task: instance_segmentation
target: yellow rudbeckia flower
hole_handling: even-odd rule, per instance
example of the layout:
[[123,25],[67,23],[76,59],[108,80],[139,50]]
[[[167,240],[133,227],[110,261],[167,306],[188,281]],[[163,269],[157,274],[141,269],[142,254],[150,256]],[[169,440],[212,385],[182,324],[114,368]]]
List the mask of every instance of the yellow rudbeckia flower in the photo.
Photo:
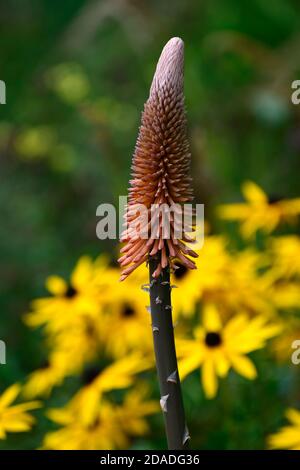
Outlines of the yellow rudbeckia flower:
[[180,375],[183,380],[188,374],[200,367],[202,368],[202,382],[205,394],[209,398],[215,397],[218,387],[218,377],[225,377],[228,373],[231,367],[241,375],[249,379],[254,379],[257,374],[255,366],[246,354],[265,346],[266,340],[278,334],[280,330],[279,326],[267,324],[267,320],[260,316],[250,319],[244,314],[240,314],[232,318],[223,326],[220,316],[214,305],[210,304],[205,306],[203,313],[203,326],[196,329],[195,334],[195,339],[191,340],[178,340],[179,369]]
[[101,318],[92,319],[83,315],[79,318],[74,318],[73,323],[69,327],[58,332],[54,336],[50,335],[47,342],[50,351],[47,363],[29,375],[23,389],[24,396],[31,398],[39,396],[49,397],[54,387],[61,385],[66,377],[72,375],[80,373],[86,364],[96,359],[103,348],[104,340],[104,336]]
[[222,311],[226,311],[230,315],[241,310],[247,312],[251,315],[254,313],[261,314],[266,314],[270,316],[274,314],[274,308],[272,298],[269,294],[269,289],[271,281],[264,276],[260,271],[265,269],[267,265],[267,259],[263,254],[249,248],[242,251],[230,253],[230,258],[225,272],[223,278],[215,292],[211,292],[204,296],[204,300],[222,306]]
[[128,392],[125,396],[122,405],[117,407],[116,411],[121,425],[125,432],[135,436],[140,436],[146,434],[149,430],[148,422],[147,422],[144,417],[160,412],[160,407],[157,400],[147,401],[148,389],[147,385],[143,383]]
[[113,405],[107,402],[103,401],[100,406],[98,405],[95,417],[94,422],[88,424],[81,421],[74,410],[70,408],[48,410],[47,416],[54,422],[62,426],[61,428],[55,431],[47,433],[43,442],[42,448],[50,450],[113,450],[118,448],[123,449],[127,447],[128,443],[127,437],[120,425],[116,416]]
[[146,400],[146,390],[138,388],[132,390],[127,393],[122,404],[118,405],[112,403],[105,399],[98,402],[93,421],[86,422],[78,412],[77,408],[72,406],[67,405],[65,408],[48,410],[47,416],[54,422],[63,426],[61,429],[47,434],[44,439],[43,448],[53,450],[99,450],[124,449],[128,447],[130,443],[130,437],[144,435],[149,429],[145,418],[150,415],[157,412],[159,407],[156,402]]
[[203,247],[199,252],[199,256],[195,261],[197,268],[196,270],[189,270],[179,263],[175,263],[179,266],[172,275],[172,282],[177,288],[172,290],[172,301],[176,318],[179,312],[184,316],[189,316],[194,312],[196,304],[199,299],[211,294],[215,294],[224,289],[224,280],[226,281],[231,259],[226,247],[226,240],[221,236],[206,236]]
[[25,315],[25,323],[30,327],[46,326],[46,332],[54,334],[69,327],[79,317],[83,316],[85,321],[86,317],[94,318],[99,316],[100,306],[101,300],[107,296],[112,294],[112,287],[117,281],[117,274],[114,270],[109,268],[105,258],[101,257],[94,262],[87,256],[83,256],[78,261],[68,283],[62,278],[58,276],[50,276],[46,282],[46,286],[51,295],[50,297],[41,298],[32,302],[32,311]]
[[57,276],[50,276],[47,280],[46,285],[52,296],[35,300],[32,304],[32,311],[25,316],[25,322],[32,327],[43,326],[47,341],[47,346],[50,350],[49,365],[32,373],[25,386],[25,396],[49,395],[54,386],[61,384],[64,378],[69,375],[80,372],[86,363],[94,360],[103,346],[103,341],[107,339],[103,331],[102,310],[104,300],[113,296],[113,290],[117,284],[119,274],[117,270],[109,267],[107,258],[103,255],[94,261],[89,256],[83,256],[78,261],[71,275],[69,283]]
[[300,237],[295,235],[286,235],[281,237],[271,238],[268,242],[268,251],[270,255],[272,262],[272,275],[274,279],[284,278],[289,279],[295,277],[299,278],[300,274]]
[[55,355],[51,354],[48,361],[45,366],[38,369],[31,373],[23,387],[22,393],[24,397],[29,398],[44,397],[48,398],[52,390],[56,386],[61,385],[66,375],[66,370],[63,363],[55,360]]
[[37,409],[42,405],[39,402],[35,401],[13,405],[12,404],[20,393],[22,387],[18,384],[14,384],[4,391],[2,395],[0,395],[0,439],[6,439],[6,432],[25,432],[30,430],[35,422],[34,417],[27,411]]
[[273,303],[277,309],[282,310],[297,309],[300,305],[300,286],[299,282],[291,282],[282,281],[275,283],[270,287],[269,291],[269,295],[272,299]]
[[78,391],[69,404],[71,408],[76,410],[76,413],[81,421],[88,424],[94,421],[100,401],[104,393],[113,390],[126,388],[132,385],[135,379],[137,374],[150,368],[153,361],[146,359],[139,354],[132,354],[107,366],[103,369],[88,368],[84,376],[85,385]]
[[242,192],[246,201],[245,203],[228,204],[219,206],[218,213],[221,218],[228,220],[235,220],[240,222],[240,226],[241,234],[246,238],[250,238],[260,229],[270,234],[281,222],[295,223],[300,213],[300,198],[288,200],[282,199],[269,198],[266,194],[258,185],[251,181],[246,181],[242,186]]
[[[125,283],[117,282],[113,295],[103,303],[101,324],[102,330],[102,340],[106,352],[116,358],[122,357],[129,352],[134,350],[138,350],[152,355],[153,348],[151,322],[151,318],[149,312],[147,312],[146,307],[149,303],[149,298],[142,289],[143,284],[146,291],[147,289],[147,281],[141,277],[142,273],[134,271]],[[146,278],[148,280],[148,272]]]
[[274,449],[300,450],[300,411],[291,408],[286,411],[286,416],[290,423],[282,428],[276,433],[269,436],[267,441],[269,448]]
[[268,257],[252,249],[247,249],[237,252],[229,252],[228,243],[224,237],[218,236],[206,236],[204,245],[199,254],[199,258],[196,260],[197,270],[187,271],[182,266],[173,274],[172,281],[179,289],[172,289],[172,300],[175,311],[175,319],[180,312],[185,317],[195,312],[195,307],[198,301],[222,306],[222,311],[230,315],[236,311],[241,310],[253,313],[262,313],[271,315],[275,312],[269,289],[273,281],[260,273],[268,266]]

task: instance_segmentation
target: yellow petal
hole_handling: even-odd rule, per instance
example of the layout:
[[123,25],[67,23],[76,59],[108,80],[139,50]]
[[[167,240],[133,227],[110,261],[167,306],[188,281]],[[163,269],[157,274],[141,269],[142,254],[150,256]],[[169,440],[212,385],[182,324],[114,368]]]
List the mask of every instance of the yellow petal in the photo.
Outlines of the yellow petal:
[[202,382],[205,393],[208,399],[214,398],[217,392],[217,390],[218,386],[216,373],[214,369],[214,366],[212,358],[209,358],[204,361],[202,368]]
[[243,203],[236,203],[234,204],[226,204],[218,206],[217,210],[217,214],[221,219],[230,220],[242,220],[246,218],[249,214],[249,207],[247,204]]
[[257,373],[256,369],[253,363],[248,357],[244,356],[232,355],[230,358],[233,367],[238,373],[246,378],[251,380],[257,377]]
[[16,398],[20,392],[21,388],[21,386],[20,385],[16,383],[5,390],[3,394],[1,395],[0,400],[0,409],[6,407],[12,403]]
[[18,413],[31,410],[37,409],[42,407],[42,402],[38,401],[29,401],[31,402],[27,402],[19,404],[18,404],[9,408],[10,410],[15,412]]
[[[296,425],[300,426],[300,413],[298,410],[291,408],[290,408],[285,412],[286,416],[289,420],[292,423]],[[300,427],[299,429],[299,436],[300,434]]]
[[61,425],[67,425],[72,422],[73,416],[72,418],[72,414],[69,409],[63,408],[65,409],[54,408],[56,409],[50,409],[45,413],[48,418],[54,422]]
[[221,377],[225,377],[227,374],[230,367],[230,364],[223,351],[221,350],[219,350],[215,352],[214,359],[215,366],[217,374]]
[[82,256],[79,260],[72,274],[71,279],[71,283],[75,288],[79,288],[86,285],[90,280],[92,271],[92,261],[90,257],[88,256]]
[[96,388],[96,387],[91,386],[89,393],[85,394],[84,397],[85,398],[82,403],[82,406],[80,411],[82,422],[88,425],[95,421],[99,408],[99,404],[101,396],[101,392],[99,392]]
[[271,449],[286,449],[299,448],[300,444],[300,435],[299,430],[291,426],[286,426],[281,429],[278,433],[269,436],[268,440],[268,444]]
[[247,239],[252,239],[257,231],[260,229],[260,224],[255,221],[254,218],[249,218],[243,222],[240,227],[240,231],[243,238],[249,240]]
[[278,204],[282,211],[283,212],[288,215],[298,215],[300,212],[300,198],[295,198],[297,199],[286,200],[278,202]]
[[202,322],[204,327],[206,331],[215,332],[221,330],[222,326],[220,316],[215,305],[213,304],[206,304],[203,309],[203,318]]
[[189,357],[187,357],[179,361],[179,365],[178,365],[180,377],[182,381],[185,377],[198,368],[199,368],[202,362],[202,357],[198,354],[194,354],[193,356]]
[[57,276],[49,276],[46,281],[46,287],[49,292],[54,295],[62,295],[66,292],[67,288],[67,284],[66,283],[61,277]]
[[265,193],[257,184],[251,181],[245,181],[242,186],[242,192],[246,200],[252,203],[258,204],[259,203],[267,203],[268,201],[267,195]]
[[247,315],[242,313],[237,315],[233,317],[229,320],[224,328],[224,330],[223,335],[225,340],[230,340],[231,338],[235,338],[239,333],[245,330],[249,322]]
[[34,419],[32,418],[31,422],[28,422],[16,419],[15,420],[11,420],[7,423],[5,425],[6,431],[11,432],[25,432],[31,429],[33,422],[34,424]]

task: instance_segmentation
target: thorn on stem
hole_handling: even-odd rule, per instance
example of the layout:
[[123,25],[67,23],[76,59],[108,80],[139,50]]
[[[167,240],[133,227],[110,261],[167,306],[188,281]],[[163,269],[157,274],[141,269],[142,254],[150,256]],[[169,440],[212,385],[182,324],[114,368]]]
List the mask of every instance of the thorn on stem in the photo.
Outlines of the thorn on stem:
[[187,425],[185,425],[185,428],[183,436],[183,442],[182,440],[183,447],[187,442],[189,439],[190,441],[190,436],[189,431],[187,427]]
[[171,373],[167,379],[167,382],[177,384],[177,370],[175,370],[175,371]]
[[169,397],[169,394],[162,396],[160,400],[160,404],[162,411],[166,413],[167,411],[167,401]]

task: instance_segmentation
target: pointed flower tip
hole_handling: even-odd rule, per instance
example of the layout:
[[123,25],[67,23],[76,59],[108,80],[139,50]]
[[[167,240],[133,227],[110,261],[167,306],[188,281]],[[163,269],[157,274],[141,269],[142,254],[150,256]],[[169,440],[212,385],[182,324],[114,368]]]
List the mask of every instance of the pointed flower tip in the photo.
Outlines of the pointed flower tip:
[[177,54],[183,54],[184,52],[184,41],[179,37],[172,37],[166,44],[163,49],[162,54],[166,49],[170,51],[176,51]]
[[161,88],[167,83],[172,86],[176,88],[183,88],[183,77],[184,55],[184,43],[181,38],[177,37],[173,37],[167,42],[162,51],[159,59],[157,65],[150,90],[150,96]]

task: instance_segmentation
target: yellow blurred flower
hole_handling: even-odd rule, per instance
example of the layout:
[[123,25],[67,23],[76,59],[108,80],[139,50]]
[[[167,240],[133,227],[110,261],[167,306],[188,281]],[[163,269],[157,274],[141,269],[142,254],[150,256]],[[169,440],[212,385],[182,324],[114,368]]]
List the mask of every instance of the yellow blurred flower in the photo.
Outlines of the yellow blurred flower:
[[19,404],[11,406],[12,404],[20,393],[22,387],[18,384],[14,384],[4,391],[0,398],[0,439],[6,439],[6,432],[25,432],[30,430],[35,422],[34,417],[27,411],[37,409],[42,405],[39,402],[35,401]]
[[295,409],[291,408],[286,411],[286,416],[290,424],[283,427],[276,433],[269,436],[267,441],[269,448],[274,449],[300,450],[300,412]]
[[220,306],[223,314],[227,317],[242,309],[252,314],[258,313],[271,315],[275,312],[269,289],[272,284],[273,280],[261,274],[262,269],[266,269],[268,265],[268,258],[265,254],[249,248],[239,252],[230,252],[228,248],[228,241],[221,236],[206,236],[203,247],[199,253],[199,258],[196,259],[197,270],[187,271],[181,266],[174,273],[172,281],[179,289],[172,289],[172,302],[174,306],[175,318],[181,313],[185,316],[189,316],[194,313],[197,302],[213,303]]
[[53,450],[100,450],[125,449],[130,445],[130,436],[139,436],[143,435],[148,431],[148,427],[145,417],[158,411],[158,404],[153,401],[147,401],[145,398],[145,389],[134,389],[127,393],[123,402],[121,405],[111,403],[106,399],[102,399],[100,405],[98,401],[93,421],[86,422],[78,412],[77,407],[67,405],[65,408],[50,410],[47,414],[52,421],[63,426],[61,429],[47,434],[44,439],[43,448]]
[[144,435],[150,430],[147,422],[144,418],[147,416],[160,412],[160,407],[157,401],[145,401],[148,394],[148,389],[146,384],[140,384],[128,392],[125,397],[121,406],[117,408],[116,412],[118,416],[121,426],[126,433],[136,436]]
[[245,355],[253,351],[264,347],[267,339],[272,337],[279,333],[280,329],[279,325],[269,325],[264,317],[260,316],[250,319],[244,314],[240,314],[229,320],[225,326],[223,326],[220,316],[215,306],[211,304],[205,306],[203,313],[203,326],[195,329],[195,339],[191,340],[178,340],[179,370],[182,379],[196,369],[202,366],[202,382],[205,394],[208,398],[212,398],[216,396],[218,385],[218,377],[225,377],[228,373],[231,367],[241,375],[249,379],[254,379],[257,374],[256,369],[253,362]]
[[111,279],[112,276],[117,276],[108,266],[105,257],[99,257],[94,263],[89,256],[83,256],[78,261],[68,283],[62,278],[58,276],[50,276],[46,282],[46,287],[53,296],[34,300],[32,303],[32,311],[25,315],[25,321],[28,326],[35,327],[46,325],[46,331],[49,333],[55,333],[68,328],[78,320],[78,317],[86,321],[87,316],[92,319],[99,319],[100,307],[100,301],[113,293],[108,289],[112,286]]
[[222,307],[222,311],[227,311],[227,316],[231,316],[235,312],[242,310],[247,312],[251,315],[256,314],[262,314],[270,316],[274,314],[274,308],[272,298],[269,293],[269,289],[272,282],[267,278],[260,271],[265,269],[267,265],[267,260],[264,254],[256,251],[250,247],[242,251],[231,253],[224,279],[220,285],[219,290],[204,297],[206,301],[210,300]]
[[273,303],[277,309],[282,310],[286,310],[298,308],[300,307],[300,283],[280,281],[274,283],[269,289],[269,295],[272,299]]
[[104,393],[113,390],[126,388],[132,385],[135,379],[137,374],[148,369],[152,366],[152,361],[146,359],[138,353],[128,356],[109,365],[103,369],[88,368],[84,375],[85,385],[78,391],[69,404],[70,407],[75,410],[77,415],[83,423],[88,424],[94,421],[100,401]]
[[32,311],[25,315],[25,322],[32,327],[43,326],[46,334],[46,345],[49,350],[48,366],[35,371],[30,375],[24,388],[25,396],[46,396],[50,394],[54,386],[61,384],[66,376],[80,373],[85,364],[94,360],[104,347],[104,343],[108,341],[103,325],[103,310],[104,302],[113,297],[114,289],[118,282],[119,272],[115,269],[109,267],[107,258],[103,256],[94,261],[86,255],[79,259],[71,276],[69,284],[60,276],[50,276],[47,280],[46,285],[52,296],[35,300],[32,304]]
[[115,413],[114,406],[107,402],[102,401],[100,407],[98,403],[95,419],[93,423],[87,424],[81,421],[74,410],[69,408],[57,409],[50,410],[46,415],[54,422],[62,426],[59,430],[47,433],[44,439],[42,448],[50,450],[111,450],[119,448],[122,449],[126,448],[128,444],[127,436],[122,429]]
[[280,200],[269,198],[265,193],[258,185],[251,181],[246,181],[242,186],[242,192],[246,201],[245,203],[228,204],[219,206],[218,213],[221,218],[228,220],[236,220],[240,222],[240,228],[242,235],[246,238],[250,238],[260,229],[270,234],[281,222],[295,223],[300,213],[300,198],[288,200]]
[[268,248],[272,261],[272,275],[274,279],[282,278],[289,279],[295,276],[300,277],[300,237],[293,235],[287,235],[269,239],[268,244]]
[[194,313],[196,304],[201,298],[211,295],[216,295],[219,291],[224,289],[224,286],[227,281],[227,275],[231,260],[226,248],[226,240],[220,236],[206,236],[203,247],[199,253],[199,257],[195,261],[197,268],[196,270],[188,270],[179,263],[176,263],[179,267],[172,276],[172,283],[178,287],[172,290],[172,302],[176,318],[178,313],[182,313],[186,317]]
[[[107,353],[116,357],[123,357],[128,351],[137,350],[152,354],[153,350],[152,337],[151,320],[149,312],[147,312],[146,307],[149,303],[149,293],[145,294],[142,289],[143,283],[141,279],[140,273],[133,273],[126,283],[117,282],[113,295],[104,302],[102,318],[101,322],[103,334],[103,341]],[[144,289],[147,290],[147,284],[144,284]]]
[[47,344],[50,350],[47,365],[37,370],[30,374],[23,390],[25,397],[49,396],[53,388],[62,384],[65,377],[80,373],[86,364],[96,359],[98,354],[101,352],[103,344],[103,334],[101,326],[101,320],[93,321],[88,317],[83,316],[75,321],[66,329],[58,332],[54,337],[48,338]]
[[51,355],[48,362],[45,366],[38,369],[31,373],[28,378],[23,388],[22,392],[23,396],[27,398],[44,397],[48,397],[55,386],[61,385],[66,375],[65,369],[63,365],[60,361],[56,361],[52,355]]

